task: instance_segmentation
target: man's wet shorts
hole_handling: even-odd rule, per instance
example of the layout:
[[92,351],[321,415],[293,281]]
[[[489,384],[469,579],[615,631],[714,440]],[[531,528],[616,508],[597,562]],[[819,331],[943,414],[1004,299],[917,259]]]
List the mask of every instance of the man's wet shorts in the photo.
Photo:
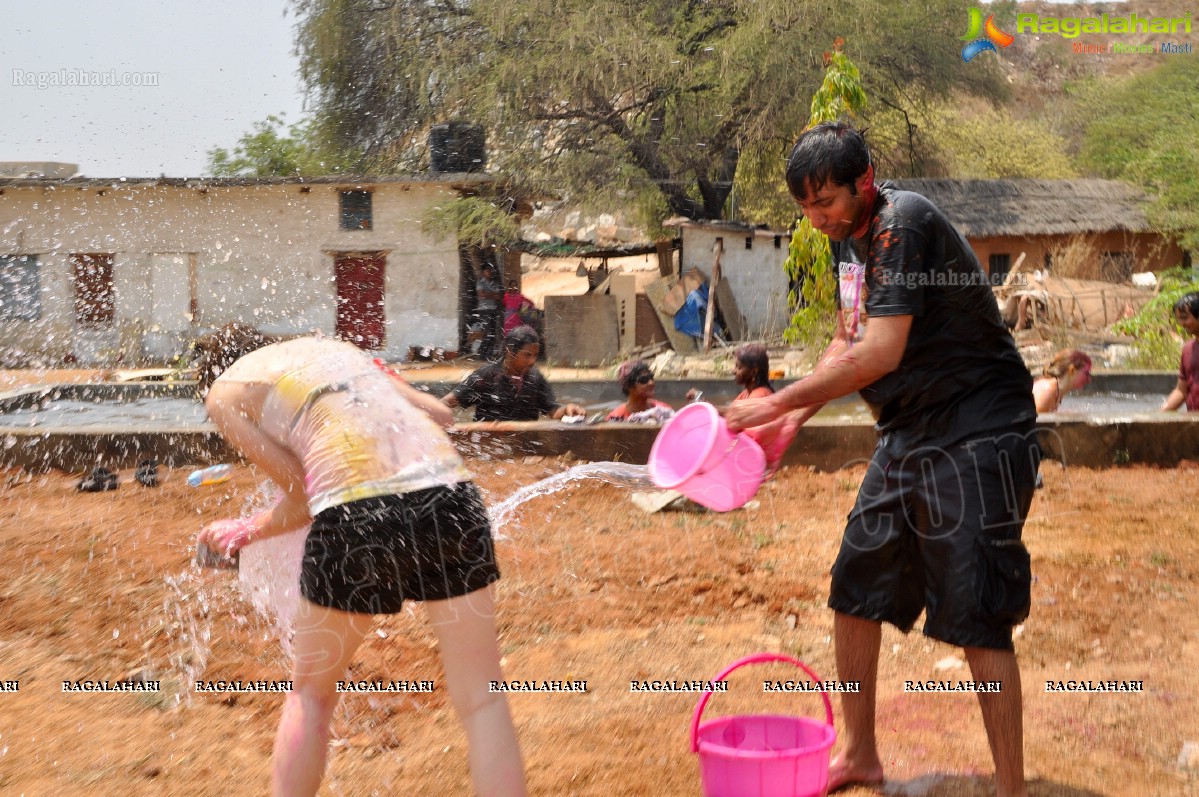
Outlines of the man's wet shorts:
[[489,585],[500,577],[487,513],[476,485],[466,482],[401,494],[365,499],[326,509],[315,517],[305,545],[301,576],[301,594],[318,605],[350,612],[377,614],[399,612],[404,600],[433,601],[464,595]]
[[984,433],[948,447],[916,449],[893,458],[880,447],[875,452],[847,524],[839,555],[833,567],[829,605],[835,611],[861,618],[889,622],[907,633],[923,609],[925,635],[958,646],[1012,649],[1011,628],[1027,616],[1030,604],[1030,561],[1020,536],[1031,502],[1041,454],[1032,425],[1010,432]]

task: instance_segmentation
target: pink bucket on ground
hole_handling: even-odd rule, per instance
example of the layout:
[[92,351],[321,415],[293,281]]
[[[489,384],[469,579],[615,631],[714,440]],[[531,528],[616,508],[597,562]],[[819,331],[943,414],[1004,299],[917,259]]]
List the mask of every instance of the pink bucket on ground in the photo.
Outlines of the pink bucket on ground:
[[[830,752],[836,737],[831,703],[826,692],[819,692],[825,704],[825,720],[777,715],[745,715],[725,717],[700,723],[701,715],[713,692],[706,692],[697,705],[691,728],[691,750],[699,755],[702,789],[704,797],[824,797],[827,793]],[[800,661],[785,655],[760,653],[738,660],[713,679],[720,682],[736,669],[749,664],[765,662],[786,662],[800,668],[815,682],[820,681],[815,673]]]
[[676,490],[696,502],[715,511],[728,511],[743,506],[757,491],[765,477],[766,459],[761,447],[744,432],[735,434],[729,431],[725,421],[711,404],[698,402],[685,406],[662,428],[654,442],[649,457],[649,473],[654,484],[663,489]]

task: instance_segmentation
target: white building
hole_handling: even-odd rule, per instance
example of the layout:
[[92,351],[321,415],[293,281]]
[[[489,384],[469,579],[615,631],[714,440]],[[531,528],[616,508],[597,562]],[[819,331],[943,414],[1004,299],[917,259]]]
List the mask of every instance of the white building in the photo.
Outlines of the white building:
[[164,362],[183,352],[190,339],[231,321],[244,321],[272,334],[298,334],[318,330],[343,336],[386,357],[402,358],[411,346],[459,348],[462,275],[472,275],[454,239],[436,241],[423,233],[419,221],[426,209],[492,180],[485,174],[431,172],[425,175],[390,177],[135,179],[17,177],[0,179],[0,362],[75,362],[90,364]]
[[680,265],[682,274],[695,267],[710,278],[715,257],[714,252],[718,238],[722,243],[721,264],[722,279],[727,281],[746,326],[744,340],[760,339],[781,333],[787,328],[791,313],[788,306],[789,282],[783,266],[788,256],[790,236],[787,232],[751,227],[729,221],[694,221],[678,220],[671,225],[679,228],[682,241]]

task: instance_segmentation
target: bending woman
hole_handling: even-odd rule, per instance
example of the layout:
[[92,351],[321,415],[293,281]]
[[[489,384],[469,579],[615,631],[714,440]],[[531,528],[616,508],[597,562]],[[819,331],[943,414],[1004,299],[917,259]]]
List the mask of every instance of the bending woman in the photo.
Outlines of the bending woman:
[[438,641],[449,696],[466,730],[474,791],[481,795],[525,795],[523,767],[505,696],[488,691],[489,681],[501,680],[492,584],[499,578],[487,515],[479,493],[442,428],[452,421],[452,412],[439,401],[382,372],[365,353],[348,343],[328,339],[303,338],[264,346],[252,340],[225,360],[241,355],[212,384],[205,401],[208,414],[226,440],[279,485],[285,496],[275,508],[252,518],[218,521],[203,528],[199,539],[229,554],[253,542],[312,523],[304,549],[300,605],[295,616],[293,691],[287,695],[274,747],[272,784],[274,795],[315,795],[324,774],[332,714],[341,695],[335,689],[372,624],[372,615],[398,613],[404,600],[423,601]]
[[1088,355],[1079,350],[1064,349],[1058,352],[1045,367],[1042,375],[1033,383],[1033,396],[1038,414],[1057,411],[1063,399],[1068,393],[1083,389],[1089,382],[1091,377],[1092,361]]

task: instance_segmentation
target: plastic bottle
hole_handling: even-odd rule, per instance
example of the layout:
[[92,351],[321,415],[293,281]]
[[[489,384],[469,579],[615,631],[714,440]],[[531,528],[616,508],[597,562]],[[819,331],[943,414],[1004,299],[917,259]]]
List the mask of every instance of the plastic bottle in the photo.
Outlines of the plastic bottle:
[[233,466],[230,464],[218,464],[192,472],[187,478],[187,482],[190,486],[195,487],[217,484],[227,480],[232,476]]

